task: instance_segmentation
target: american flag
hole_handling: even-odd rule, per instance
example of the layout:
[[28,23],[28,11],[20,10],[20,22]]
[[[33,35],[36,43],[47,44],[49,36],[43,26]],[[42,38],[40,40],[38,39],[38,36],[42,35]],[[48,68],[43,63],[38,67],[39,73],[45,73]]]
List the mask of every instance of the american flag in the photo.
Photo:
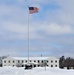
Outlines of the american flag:
[[36,7],[29,7],[29,12],[30,14],[38,12],[39,9]]

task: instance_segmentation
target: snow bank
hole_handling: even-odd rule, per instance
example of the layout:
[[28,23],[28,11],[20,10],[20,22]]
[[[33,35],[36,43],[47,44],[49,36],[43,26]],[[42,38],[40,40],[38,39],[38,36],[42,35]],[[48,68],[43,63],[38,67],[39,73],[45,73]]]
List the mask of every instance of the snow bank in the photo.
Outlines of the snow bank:
[[52,68],[46,67],[46,72],[44,67],[34,68],[30,70],[25,70],[24,68],[10,67],[3,67],[1,68],[0,69],[0,75],[74,75],[74,70],[69,70],[56,68]]

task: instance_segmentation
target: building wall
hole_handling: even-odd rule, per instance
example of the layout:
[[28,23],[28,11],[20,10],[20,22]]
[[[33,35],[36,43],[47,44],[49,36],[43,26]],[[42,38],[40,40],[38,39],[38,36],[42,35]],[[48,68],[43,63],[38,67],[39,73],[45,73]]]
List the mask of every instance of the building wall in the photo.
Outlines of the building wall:
[[[30,63],[34,63],[35,65],[35,67],[39,67],[43,66],[46,61],[47,65],[45,66],[52,67],[59,67],[59,59],[58,59],[54,57],[50,57],[47,59],[37,59],[33,60],[35,59],[29,61]],[[18,59],[14,59],[11,57],[9,57],[2,60],[2,62],[3,67],[6,66],[14,66],[12,67],[21,65],[22,67],[26,66],[24,65],[28,63],[27,58],[23,60]]]
[[48,63],[49,67],[59,67],[59,59],[55,58],[56,57],[51,57],[50,59],[49,57],[49,62]]
[[16,66],[16,60],[9,57],[7,58],[2,60],[2,66]]

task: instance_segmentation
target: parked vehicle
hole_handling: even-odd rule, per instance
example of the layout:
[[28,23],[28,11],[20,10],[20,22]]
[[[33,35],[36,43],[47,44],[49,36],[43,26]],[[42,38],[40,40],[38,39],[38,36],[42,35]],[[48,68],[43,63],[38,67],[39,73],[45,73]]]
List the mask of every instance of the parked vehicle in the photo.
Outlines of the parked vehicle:
[[32,65],[30,64],[26,64],[25,67],[25,69],[32,69]]

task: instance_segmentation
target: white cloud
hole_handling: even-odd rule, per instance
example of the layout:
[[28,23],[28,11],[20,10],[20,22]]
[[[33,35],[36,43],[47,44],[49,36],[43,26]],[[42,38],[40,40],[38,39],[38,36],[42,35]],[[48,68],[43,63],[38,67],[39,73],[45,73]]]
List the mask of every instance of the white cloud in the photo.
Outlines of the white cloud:
[[[23,14],[27,14],[26,10],[24,10],[18,7],[13,6],[9,6],[11,7],[5,5],[1,5],[1,12],[0,13],[4,15],[5,14],[10,15],[8,14],[12,15],[12,19],[10,20],[14,21],[12,20],[18,21],[16,20],[20,21],[21,18],[23,20],[24,18],[24,21],[27,21],[27,15],[25,15]],[[58,24],[54,24],[50,23],[51,24],[47,26],[45,25],[41,26],[41,30],[46,32],[48,35],[48,33],[51,34],[60,34],[73,33],[73,30],[71,26],[67,25],[63,25],[59,24],[58,26]],[[14,23],[10,24],[12,23],[6,25],[3,27],[6,27],[6,30],[13,32],[19,33],[23,34],[21,33],[27,33],[27,25],[23,24],[25,25],[22,25],[22,26],[16,23]],[[59,13],[56,17],[58,18],[55,18],[55,21],[57,19],[59,22],[59,19],[65,21],[65,22],[69,21],[68,22],[73,20],[72,19],[72,18],[69,14],[71,13],[67,14],[64,14],[67,12],[63,12],[63,10],[60,12],[60,10],[56,12],[59,12]],[[57,0],[57,4],[62,4],[59,6],[67,8],[68,7],[72,7],[72,5],[70,5],[68,6],[66,2],[64,4],[64,1],[59,1]],[[33,0],[35,1],[30,1],[34,3],[35,2],[37,3],[35,4],[44,3],[50,3],[54,1],[55,0],[51,1],[47,1],[39,0]],[[30,32],[34,32],[33,33],[37,31],[37,29],[31,26],[30,28]],[[47,15],[48,16],[44,15],[47,16],[45,18],[47,21],[47,23],[50,16],[49,14],[49,16]],[[19,2],[23,2],[23,0],[18,0]],[[32,15],[31,18],[33,21]],[[46,14],[48,13],[44,13]],[[25,16],[25,18],[23,17]]]
[[63,25],[55,24],[52,24],[48,25],[44,25],[42,26],[42,30],[46,32],[48,34],[54,35],[59,34],[67,34],[74,33],[74,30],[70,27],[72,26],[67,25]]
[[19,53],[17,49],[10,48],[6,48],[4,49],[0,49],[1,52],[0,55],[1,56],[5,55],[4,56],[6,55],[7,57],[7,55],[12,56],[18,56],[18,52]]
[[[73,51],[74,47],[73,48],[74,43],[73,42],[74,38],[73,36],[67,37],[68,36],[64,36],[62,35],[69,34],[74,34],[74,20],[73,22],[74,16],[74,3],[73,5],[74,1],[72,0],[50,0],[52,1],[48,0],[28,0],[28,3],[33,6],[37,6],[38,7],[40,12],[39,11],[39,16],[38,14],[36,15],[31,15],[30,18],[30,41],[35,40],[37,45],[34,48],[34,44],[32,47],[31,45],[31,50],[35,50],[37,51],[41,50],[42,51],[46,50],[51,51],[52,54],[55,54],[57,49],[56,48],[56,47],[51,46],[51,43],[58,43],[58,45],[61,44],[65,46],[65,45],[71,47],[69,48],[63,47],[66,49],[59,49],[60,53],[57,55],[60,55],[62,51],[62,55],[64,51],[67,56],[66,52],[68,53],[71,51],[69,49],[72,49]],[[14,4],[10,5],[8,5],[4,3],[5,4],[0,4],[0,15],[1,19],[0,30],[0,41],[13,41],[19,39],[19,40],[23,39],[21,40],[26,40],[28,36],[28,27],[27,29],[28,23],[28,16],[27,11],[28,13],[27,4],[25,1],[26,0],[16,0],[20,3],[15,5]],[[22,47],[19,49],[19,47],[14,48],[14,50],[13,49],[13,48],[11,49],[11,47],[10,45],[10,49],[7,48],[8,49],[7,52],[4,53],[6,54],[17,55],[17,53],[18,51],[20,55],[20,50]],[[51,6],[50,8],[48,7],[46,11],[44,7],[45,6],[48,4],[51,5],[49,4],[54,4],[56,3],[60,8],[57,10],[51,10]],[[3,54],[6,49],[5,50],[1,50],[1,54],[2,52]],[[8,17],[7,19],[3,16],[7,16]],[[43,12],[41,14],[41,11],[45,11]],[[52,35],[53,35],[52,37],[48,37]],[[32,44],[34,43],[32,42],[31,42]],[[72,47],[70,46],[71,44],[72,46]],[[70,51],[68,52],[67,50],[68,50]],[[8,52],[7,54],[8,50],[9,52],[9,54]],[[13,51],[14,52],[11,52],[12,50]],[[44,23],[46,22],[47,24]],[[39,21],[38,19],[39,17]],[[26,47],[25,45],[24,47]],[[11,50],[11,51],[10,51],[9,50]]]

